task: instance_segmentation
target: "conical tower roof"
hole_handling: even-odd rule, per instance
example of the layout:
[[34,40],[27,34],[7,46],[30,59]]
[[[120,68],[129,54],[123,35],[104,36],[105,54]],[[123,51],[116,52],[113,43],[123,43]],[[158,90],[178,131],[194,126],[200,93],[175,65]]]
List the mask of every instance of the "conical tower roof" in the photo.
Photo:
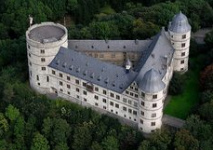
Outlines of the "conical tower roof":
[[188,20],[186,16],[181,12],[179,13],[174,16],[172,21],[170,25],[169,26],[169,30],[175,33],[183,33],[187,32],[191,30],[191,27],[189,23],[188,24]]
[[139,88],[143,91],[149,93],[156,93],[164,89],[165,88],[165,84],[164,83],[161,79],[159,73],[159,72],[154,69],[149,69],[151,70],[147,71],[142,79],[139,83]]

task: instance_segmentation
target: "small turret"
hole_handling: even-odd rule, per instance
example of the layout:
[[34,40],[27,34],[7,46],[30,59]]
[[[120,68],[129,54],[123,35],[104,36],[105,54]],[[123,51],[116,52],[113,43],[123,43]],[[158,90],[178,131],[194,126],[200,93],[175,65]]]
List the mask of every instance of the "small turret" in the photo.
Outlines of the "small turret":
[[132,67],[132,62],[128,59],[130,58],[128,58],[125,63],[125,67],[127,74],[129,72]]

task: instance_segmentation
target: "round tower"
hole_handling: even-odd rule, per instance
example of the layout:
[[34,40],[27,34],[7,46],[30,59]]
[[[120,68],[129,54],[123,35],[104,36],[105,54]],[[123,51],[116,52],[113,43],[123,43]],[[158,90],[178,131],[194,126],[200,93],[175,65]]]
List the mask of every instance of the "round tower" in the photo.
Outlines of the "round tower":
[[48,70],[48,66],[50,63],[54,58],[58,52],[60,47],[62,46],[64,47],[68,47],[67,34],[67,30],[64,26],[50,22],[45,22],[40,24],[36,24],[30,27],[26,32],[27,49],[28,59],[29,74],[30,82],[31,87],[40,93],[48,93],[49,91],[49,81]]
[[154,69],[151,69],[145,73],[144,77],[140,80],[138,84],[140,96],[139,99],[139,113],[138,111],[139,116],[138,129],[145,133],[149,133],[154,132],[154,130],[161,128],[162,123],[163,109],[163,102],[165,98],[166,95],[164,93],[165,85],[163,81],[161,79],[159,72]]
[[189,50],[191,33],[191,26],[189,25],[187,17],[181,12],[178,14],[176,14],[173,18],[172,22],[170,22],[168,29],[169,34],[171,42],[172,45],[175,50],[173,58],[173,63],[174,71],[182,72],[186,72],[188,69]]

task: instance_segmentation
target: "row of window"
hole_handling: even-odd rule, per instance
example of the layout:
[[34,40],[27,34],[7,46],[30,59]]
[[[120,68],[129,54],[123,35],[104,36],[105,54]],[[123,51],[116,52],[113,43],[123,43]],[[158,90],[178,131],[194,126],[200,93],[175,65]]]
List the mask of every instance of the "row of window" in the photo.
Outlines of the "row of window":
[[[125,98],[123,98],[123,102],[125,103],[129,103],[127,104],[132,105],[132,100]],[[133,104],[136,108],[138,105],[138,103],[134,101]]]
[[[182,39],[186,39],[186,34],[184,34],[183,36],[182,34]],[[173,38],[173,35],[170,36]]]
[[138,98],[138,94],[136,94],[127,90],[126,89],[125,93],[133,97]]
[[[156,116],[156,113],[152,113],[151,116],[153,118],[157,117]],[[144,116],[144,112],[142,111],[141,110],[141,115]]]
[[[150,122],[152,123],[149,125],[154,126],[156,125],[156,122]],[[141,119],[140,118],[140,123],[143,124],[145,122]]]
[[[157,103],[153,103],[152,106],[152,108],[156,108],[157,107]],[[144,106],[145,106],[145,102],[143,101],[141,101],[141,105]]]
[[[158,98],[157,94],[156,94],[152,96],[152,99],[157,99]],[[141,95],[144,100],[145,97],[145,93],[143,92],[142,91]]]

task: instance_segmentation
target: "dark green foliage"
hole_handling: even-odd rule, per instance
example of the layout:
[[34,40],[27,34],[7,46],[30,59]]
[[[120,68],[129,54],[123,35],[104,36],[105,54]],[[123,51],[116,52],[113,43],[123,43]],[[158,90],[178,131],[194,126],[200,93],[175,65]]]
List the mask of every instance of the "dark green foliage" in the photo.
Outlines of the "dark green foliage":
[[174,73],[171,81],[169,87],[169,94],[172,95],[177,95],[182,93],[184,88],[184,85],[185,75],[177,74],[179,73]]

